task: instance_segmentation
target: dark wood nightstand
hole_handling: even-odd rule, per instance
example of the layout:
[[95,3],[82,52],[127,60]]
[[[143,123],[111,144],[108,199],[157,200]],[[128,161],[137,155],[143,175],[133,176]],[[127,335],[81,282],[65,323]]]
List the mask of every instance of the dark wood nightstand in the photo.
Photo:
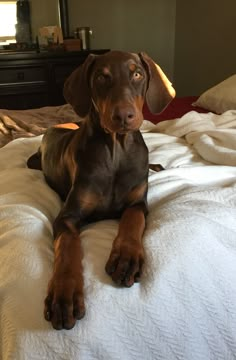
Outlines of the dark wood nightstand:
[[75,68],[82,64],[90,53],[102,54],[110,50],[107,49],[71,52],[46,52],[38,53],[34,52],[30,53],[10,53],[0,54],[0,108],[11,109],[27,109],[48,106],[60,105],[65,103],[63,96],[63,86],[66,79]]

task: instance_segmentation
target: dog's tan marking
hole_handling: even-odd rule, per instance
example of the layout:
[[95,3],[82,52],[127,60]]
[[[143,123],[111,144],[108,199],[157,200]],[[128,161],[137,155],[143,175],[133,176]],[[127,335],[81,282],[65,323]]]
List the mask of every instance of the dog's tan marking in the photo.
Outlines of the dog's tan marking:
[[82,210],[88,212],[90,212],[95,209],[98,205],[98,204],[102,202],[103,198],[103,197],[91,191],[87,190],[81,190],[79,194],[78,193],[79,199],[79,201],[81,205]]
[[103,74],[105,75],[109,75],[110,74],[110,70],[109,67],[104,67],[103,70]]
[[143,97],[139,95],[140,96],[136,96],[135,99],[135,104],[137,108],[138,108],[141,112],[144,104],[144,99]]
[[131,63],[129,66],[130,71],[133,72],[136,70],[137,66],[135,64]]
[[98,109],[100,116],[100,120],[102,128],[104,128],[106,132],[111,132],[110,127],[107,125],[110,125],[111,121],[111,117],[112,109],[111,103],[107,98],[106,101],[104,100],[97,101],[96,105]]
[[130,191],[128,195],[127,194],[127,199],[128,203],[132,203],[140,199],[142,199],[147,189],[147,184],[146,182],[139,185]]
[[76,130],[80,127],[76,124],[74,123],[66,123],[62,124],[57,124],[52,127],[58,128],[69,129]]

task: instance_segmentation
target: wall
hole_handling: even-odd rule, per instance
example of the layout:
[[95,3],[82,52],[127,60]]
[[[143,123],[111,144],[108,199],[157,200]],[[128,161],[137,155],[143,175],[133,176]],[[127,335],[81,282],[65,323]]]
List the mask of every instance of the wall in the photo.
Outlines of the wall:
[[32,37],[34,41],[39,29],[39,28],[45,26],[50,26],[59,25],[59,17],[58,4],[58,0],[30,0],[31,17]]
[[89,26],[93,29],[92,48],[106,48],[136,52],[145,51],[157,62],[158,62],[166,73],[172,80],[174,68],[174,50],[175,28],[175,6],[176,0],[148,0],[144,1],[130,0],[102,0],[98,1],[90,0],[68,0],[70,28],[72,35],[77,26]]
[[178,0],[176,6],[176,32],[175,55],[174,83],[178,96],[193,95],[199,95],[203,91],[236,72],[236,48],[235,44],[236,26],[236,0],[228,0],[224,2],[221,0],[200,0],[196,1],[182,0]]
[[[198,95],[206,89],[236,72],[236,46],[235,48],[236,0],[228,0],[224,3],[220,0],[200,0],[196,1],[182,0],[148,0],[144,1],[130,0],[68,0],[70,31],[72,36],[77,26],[89,26],[93,29],[92,48],[106,48],[133,51],[146,51],[154,60],[160,64],[168,76],[173,81],[178,96],[193,95]],[[35,37],[38,27],[58,24],[58,0],[30,0],[32,8],[32,21]]]

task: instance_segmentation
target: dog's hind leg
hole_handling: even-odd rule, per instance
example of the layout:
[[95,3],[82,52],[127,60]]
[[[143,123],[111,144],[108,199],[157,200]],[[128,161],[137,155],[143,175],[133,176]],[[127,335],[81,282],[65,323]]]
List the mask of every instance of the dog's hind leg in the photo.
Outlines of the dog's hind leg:
[[41,153],[40,148],[37,153],[35,153],[31,156],[30,157],[27,161],[27,164],[28,168],[33,169],[42,170],[41,159]]
[[159,172],[165,170],[165,168],[160,164],[149,164],[149,169],[154,170],[152,171]]

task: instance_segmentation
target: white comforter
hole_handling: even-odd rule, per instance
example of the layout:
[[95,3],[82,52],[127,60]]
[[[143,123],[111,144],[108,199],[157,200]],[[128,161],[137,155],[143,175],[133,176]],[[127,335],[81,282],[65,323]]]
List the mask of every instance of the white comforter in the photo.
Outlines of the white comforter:
[[150,172],[149,204],[150,208],[144,240],[146,252],[146,263],[142,281],[129,289],[114,286],[104,269],[117,229],[117,221],[104,221],[85,227],[81,234],[84,250],[84,262],[85,288],[87,312],[85,317],[70,331],[55,331],[43,317],[43,303],[53,263],[52,223],[61,206],[59,198],[46,184],[40,171],[26,169],[26,158],[38,148],[41,137],[15,140],[0,150],[0,359],[5,360],[59,359],[78,360],[100,359],[109,360],[149,359],[172,360],[227,360],[236,359],[236,112],[231,111],[221,115],[188,113],[181,119],[163,122],[156,126],[144,121],[143,134],[150,151],[150,163],[162,163],[166,170],[160,173]]

